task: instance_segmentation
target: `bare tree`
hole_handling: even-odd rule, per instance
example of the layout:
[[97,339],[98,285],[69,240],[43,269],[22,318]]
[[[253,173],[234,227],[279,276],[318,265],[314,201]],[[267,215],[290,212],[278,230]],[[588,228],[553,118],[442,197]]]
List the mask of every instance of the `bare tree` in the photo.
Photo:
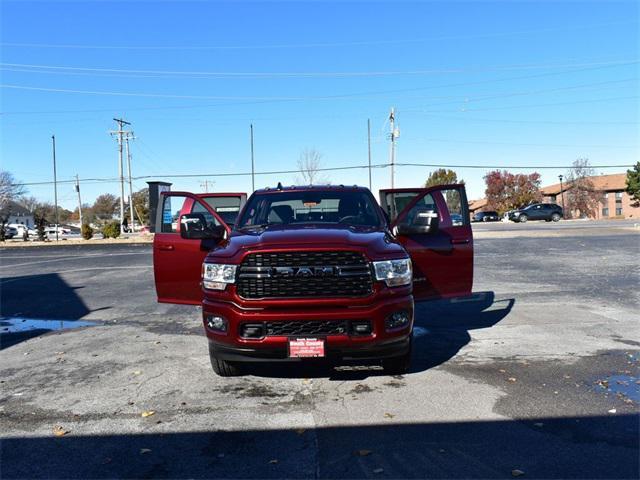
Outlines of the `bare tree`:
[[298,159],[297,164],[300,175],[297,182],[306,185],[311,185],[325,182],[320,175],[322,154],[314,148],[305,148],[301,153]]
[[575,213],[580,217],[590,217],[594,216],[602,195],[601,192],[597,192],[590,177],[595,176],[595,172],[587,158],[574,160],[572,168],[567,172],[567,207],[570,215]]
[[4,242],[6,234],[6,226],[11,215],[11,206],[10,202],[15,200],[19,196],[26,192],[24,186],[16,184],[16,180],[10,172],[4,170],[0,170],[0,241]]
[[0,210],[4,210],[10,201],[14,200],[21,195],[25,193],[26,190],[24,186],[18,185],[13,175],[9,172],[4,170],[0,170]]
[[18,198],[16,202],[21,205],[25,208],[31,213],[32,213],[42,204],[36,197],[32,196],[23,195]]

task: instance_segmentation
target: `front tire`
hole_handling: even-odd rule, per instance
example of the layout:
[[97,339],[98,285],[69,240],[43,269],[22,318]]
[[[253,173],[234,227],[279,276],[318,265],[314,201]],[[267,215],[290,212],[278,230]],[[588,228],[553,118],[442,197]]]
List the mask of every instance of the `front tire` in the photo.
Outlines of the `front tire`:
[[211,345],[209,345],[209,353],[211,365],[213,370],[218,376],[225,377],[229,377],[238,376],[242,373],[241,369],[237,364],[225,361],[216,357],[213,349]]
[[554,213],[551,218],[552,221],[554,222],[558,222],[561,218],[559,214],[558,213]]
[[412,346],[412,339],[411,341],[407,353],[397,357],[388,358],[383,360],[382,363],[383,368],[386,374],[391,375],[400,375],[404,374],[408,372],[411,364]]
[[519,214],[518,221],[520,223],[525,223],[529,220],[528,219],[527,215],[523,214],[521,214],[520,216]]

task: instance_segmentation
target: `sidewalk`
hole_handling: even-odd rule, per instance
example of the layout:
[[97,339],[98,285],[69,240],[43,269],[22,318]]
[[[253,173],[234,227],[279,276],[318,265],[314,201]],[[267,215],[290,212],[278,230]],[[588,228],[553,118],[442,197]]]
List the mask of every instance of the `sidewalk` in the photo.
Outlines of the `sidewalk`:
[[70,238],[60,238],[57,242],[55,239],[42,241],[32,240],[25,242],[20,238],[14,238],[0,243],[0,248],[19,248],[38,247],[61,246],[69,245],[70,246],[86,245],[129,244],[149,244],[153,242],[154,234],[126,234],[115,239],[111,238],[106,239],[102,238],[93,238],[89,240],[85,240],[77,236]]

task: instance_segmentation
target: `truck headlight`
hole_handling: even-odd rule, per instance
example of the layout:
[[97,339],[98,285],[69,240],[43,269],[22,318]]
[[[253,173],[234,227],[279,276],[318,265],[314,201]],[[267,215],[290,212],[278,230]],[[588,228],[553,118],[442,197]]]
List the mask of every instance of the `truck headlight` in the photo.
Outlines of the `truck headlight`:
[[412,266],[410,258],[402,259],[385,261],[373,262],[376,278],[376,280],[385,281],[386,285],[390,287],[407,285],[411,283],[412,279]]
[[237,265],[207,263],[203,263],[202,270],[202,280],[204,289],[217,290],[224,290],[227,284],[235,283]]

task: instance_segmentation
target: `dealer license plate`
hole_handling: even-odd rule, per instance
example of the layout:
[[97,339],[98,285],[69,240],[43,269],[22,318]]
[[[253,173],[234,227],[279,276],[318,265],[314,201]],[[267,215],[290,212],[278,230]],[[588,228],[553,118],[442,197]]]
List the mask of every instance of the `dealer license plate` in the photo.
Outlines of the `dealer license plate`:
[[291,338],[289,341],[289,357],[294,358],[316,358],[325,356],[325,343],[323,339],[307,338]]

